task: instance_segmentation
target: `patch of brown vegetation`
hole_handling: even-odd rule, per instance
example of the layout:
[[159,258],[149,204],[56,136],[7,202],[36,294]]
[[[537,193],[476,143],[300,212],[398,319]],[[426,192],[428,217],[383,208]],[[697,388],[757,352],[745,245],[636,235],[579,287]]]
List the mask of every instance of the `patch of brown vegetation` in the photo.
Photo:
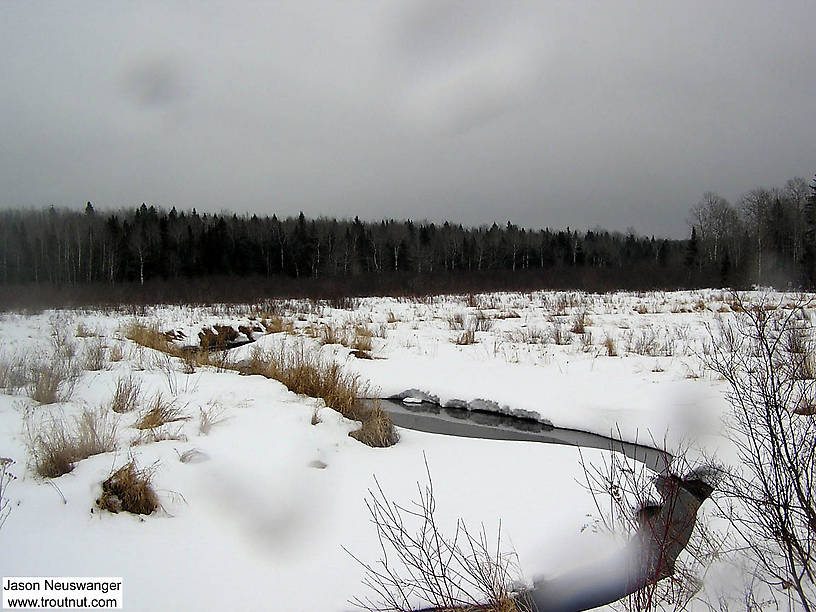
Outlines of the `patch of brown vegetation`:
[[[357,375],[345,372],[341,366],[331,361],[322,360],[316,353],[307,352],[302,343],[291,346],[283,343],[275,350],[262,350],[256,347],[252,352],[249,360],[242,364],[241,373],[251,375],[260,375],[280,381],[291,391],[313,397],[321,398],[327,406],[341,413],[344,417],[354,420],[362,420],[364,429],[368,413],[361,413],[357,405],[357,398],[365,395],[367,387]],[[374,433],[389,428],[394,431],[386,412],[370,416],[380,422],[370,424],[371,436],[367,434],[363,438],[374,440],[378,438]]]
[[46,422],[35,424],[29,421],[26,425],[26,444],[32,457],[35,472],[41,476],[49,478],[55,478],[72,471],[76,462],[94,455],[116,450],[116,436],[117,422],[110,418],[111,413],[102,408],[95,411],[87,409],[71,422],[63,418],[55,417]]
[[458,345],[470,345],[476,342],[475,330],[469,329],[464,331],[461,335],[456,338],[455,343]]
[[157,393],[152,400],[148,409],[134,425],[138,429],[154,429],[168,423],[186,420],[189,418],[182,413],[182,409],[172,401],[166,401],[163,397],[161,393]]
[[162,333],[159,329],[158,324],[154,323],[149,326],[143,325],[135,321],[127,327],[125,334],[127,338],[142,346],[160,351],[175,357],[182,357],[184,352],[182,348],[172,342],[166,333]]
[[137,407],[141,390],[141,385],[140,381],[130,376],[119,378],[110,406],[114,412],[120,413],[124,413],[132,411]]
[[350,436],[371,447],[388,447],[396,444],[399,438],[387,413],[378,405],[358,417],[362,424],[361,428],[350,433]]
[[115,513],[123,511],[139,514],[149,515],[159,507],[158,498],[150,483],[154,468],[137,468],[135,461],[131,461],[113,472],[102,484],[102,495],[96,500],[96,504],[99,508]]

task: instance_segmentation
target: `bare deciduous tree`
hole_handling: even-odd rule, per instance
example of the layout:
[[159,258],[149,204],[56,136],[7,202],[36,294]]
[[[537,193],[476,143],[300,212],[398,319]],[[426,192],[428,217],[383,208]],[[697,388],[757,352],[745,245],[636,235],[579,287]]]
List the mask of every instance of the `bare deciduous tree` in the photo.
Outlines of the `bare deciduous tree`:
[[720,488],[725,497],[720,507],[756,563],[757,576],[770,586],[795,596],[807,612],[816,607],[814,588],[814,555],[816,551],[816,500],[813,489],[816,479],[816,424],[813,419],[814,383],[811,366],[810,325],[805,309],[810,303],[803,298],[792,304],[784,304],[767,296],[750,304],[735,294],[736,315],[734,319],[722,321],[719,331],[710,330],[712,342],[707,364],[730,384],[728,398],[731,405],[730,438],[738,452],[738,463],[726,470]]

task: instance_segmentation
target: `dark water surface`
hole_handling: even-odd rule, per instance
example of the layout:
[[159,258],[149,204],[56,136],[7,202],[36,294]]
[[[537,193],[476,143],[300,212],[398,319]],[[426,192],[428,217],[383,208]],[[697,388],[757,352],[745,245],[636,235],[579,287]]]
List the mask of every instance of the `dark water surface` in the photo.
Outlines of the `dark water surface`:
[[404,403],[399,399],[361,399],[361,404],[373,407],[377,402],[390,416],[395,426],[431,433],[454,436],[513,441],[527,441],[576,446],[621,452],[657,472],[664,472],[672,458],[667,453],[650,447],[621,441],[595,434],[575,430],[554,427],[548,423],[496,413],[462,408],[442,407],[432,402]]

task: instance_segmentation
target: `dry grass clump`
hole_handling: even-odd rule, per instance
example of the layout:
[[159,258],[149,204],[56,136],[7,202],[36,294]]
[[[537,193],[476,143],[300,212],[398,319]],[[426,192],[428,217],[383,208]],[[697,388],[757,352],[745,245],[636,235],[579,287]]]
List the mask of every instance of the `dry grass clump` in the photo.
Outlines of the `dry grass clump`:
[[66,361],[55,356],[48,361],[38,361],[30,365],[26,374],[26,390],[29,397],[42,404],[48,404],[66,401],[72,394],[76,384],[78,376],[70,360]]
[[6,389],[12,391],[18,390],[26,386],[27,382],[26,372],[27,368],[25,355],[21,356],[8,357],[4,355],[0,355],[0,388]]
[[139,432],[130,442],[131,447],[170,440],[179,441],[187,441],[187,436],[183,433],[183,429],[180,425],[175,430],[163,427],[152,429],[139,430]]
[[356,398],[364,391],[364,386],[356,375],[345,373],[338,364],[320,359],[315,353],[307,353],[302,343],[292,347],[284,343],[275,350],[264,351],[258,348],[252,351],[250,359],[241,370],[245,373],[261,375],[278,380],[293,392],[323,399],[327,406],[339,411],[345,416],[354,412]]
[[183,414],[182,409],[172,400],[168,401],[164,399],[163,395],[159,392],[153,397],[147,410],[135,424],[134,427],[144,430],[157,428],[168,423],[186,420],[190,418]]
[[123,511],[139,514],[149,515],[159,507],[158,498],[150,483],[155,468],[138,468],[134,460],[131,461],[113,472],[102,484],[102,494],[96,501],[96,505],[100,508],[115,513]]
[[109,349],[108,353],[108,357],[111,362],[117,362],[121,361],[124,357],[124,350],[121,344],[116,343],[112,345]]
[[[366,394],[367,387],[357,375],[345,372],[341,366],[331,361],[322,360],[316,353],[308,353],[301,343],[292,346],[282,343],[277,349],[264,351],[257,346],[252,352],[249,360],[244,363],[241,369],[241,373],[261,375],[280,381],[291,391],[313,397],[321,398],[327,406],[339,412],[346,418],[363,421],[365,427],[366,414],[360,414],[357,405],[357,398]],[[384,421],[374,427],[375,430],[385,427],[384,418],[389,420],[386,413],[382,415],[376,414],[371,417]]]
[[615,340],[612,336],[607,336],[604,341],[603,345],[607,351],[607,355],[611,357],[618,355]]
[[570,344],[571,340],[569,334],[562,324],[555,324],[552,329],[552,338],[553,342],[557,345],[566,345]]
[[493,321],[481,310],[477,310],[474,321],[475,329],[477,331],[482,331],[486,332],[492,330]]
[[519,342],[526,344],[545,344],[549,341],[549,336],[545,331],[538,327],[523,327],[514,332],[508,334],[510,341]]
[[90,337],[94,335],[81,321],[76,327],[75,336],[78,338],[83,338]]
[[112,451],[116,449],[116,440],[117,422],[112,417],[111,413],[103,408],[95,410],[86,409],[72,421],[56,417],[36,425],[29,420],[26,424],[26,444],[31,455],[35,472],[43,477],[54,478],[72,471],[76,462],[93,455]]
[[162,333],[159,329],[158,324],[154,323],[149,326],[143,325],[135,321],[127,327],[125,334],[127,338],[144,347],[151,348],[176,357],[181,357],[183,353],[182,349],[174,343],[169,340],[166,334]]
[[83,369],[90,371],[99,371],[107,368],[106,352],[106,348],[101,339],[97,338],[85,345],[82,355],[81,365]]
[[141,388],[141,381],[130,376],[119,378],[110,406],[114,412],[121,413],[125,413],[134,410],[138,405]]
[[271,315],[268,317],[262,317],[261,324],[268,334],[285,332],[288,333],[294,333],[294,322],[277,315]]
[[456,338],[455,343],[458,345],[470,345],[476,342],[475,330],[471,329],[466,329],[461,335]]
[[[322,344],[345,344],[346,340],[344,330],[336,327],[330,324],[321,325],[318,335]],[[309,335],[308,331],[306,335]]]
[[367,327],[360,325],[354,327],[347,341],[349,342],[348,347],[358,351],[371,351],[373,343],[372,339],[374,334]]
[[460,331],[465,329],[465,316],[461,313],[454,313],[447,318],[450,329],[456,331]]
[[350,436],[371,447],[388,447],[396,444],[399,438],[387,413],[378,404],[360,418],[362,424],[361,428],[350,433]]
[[205,407],[199,407],[199,432],[204,435],[208,435],[212,427],[224,421],[224,408],[216,402],[211,402]]
[[573,333],[581,335],[586,332],[586,327],[592,325],[586,310],[575,317],[571,330]]
[[76,354],[76,348],[72,338],[66,328],[66,322],[60,318],[56,318],[51,320],[50,324],[51,328],[51,341],[54,349],[54,353],[56,357],[64,361],[71,362]]

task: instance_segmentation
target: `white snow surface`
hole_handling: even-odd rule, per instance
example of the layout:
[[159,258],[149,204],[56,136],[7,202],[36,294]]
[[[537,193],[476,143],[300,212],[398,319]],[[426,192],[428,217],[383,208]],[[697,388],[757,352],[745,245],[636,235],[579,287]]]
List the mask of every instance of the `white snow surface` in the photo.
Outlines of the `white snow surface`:
[[[180,362],[126,340],[123,330],[135,317],[118,311],[48,311],[38,314],[0,313],[1,359],[50,354],[55,330],[72,338],[79,362],[84,348],[95,342],[123,348],[124,358],[97,372],[83,371],[69,402],[39,406],[21,388],[0,394],[0,457],[12,458],[15,480],[6,488],[11,513],[0,531],[0,576],[122,576],[125,606],[129,610],[350,610],[352,597],[369,595],[361,584],[363,570],[342,547],[373,563],[381,554],[364,502],[376,480],[393,500],[406,505],[416,498],[417,482],[425,483],[425,457],[433,478],[439,522],[452,533],[458,517],[495,535],[500,521],[505,546],[516,550],[525,580],[560,573],[610,551],[615,539],[591,529],[596,506],[584,486],[578,449],[565,446],[458,438],[401,430],[399,443],[387,449],[370,449],[347,435],[359,426],[315,399],[293,394],[277,381],[204,367],[185,375]],[[575,293],[496,294],[407,300],[387,298],[362,299],[354,310],[339,310],[322,303],[290,302],[278,306],[278,315],[294,320],[297,334],[256,334],[257,342],[232,350],[235,361],[281,342],[307,342],[369,383],[369,396],[390,396],[414,388],[441,402],[484,400],[504,412],[537,416],[558,426],[666,445],[670,450],[686,444],[727,453],[719,433],[726,384],[707,375],[698,357],[718,316],[731,316],[726,292],[694,292],[590,295]],[[174,400],[189,419],[164,427],[175,439],[132,446],[138,412],[117,415],[119,450],[79,461],[72,472],[51,480],[35,476],[26,445],[27,431],[53,418],[71,418],[86,408],[106,405],[119,379],[130,374],[142,382],[142,407],[157,391]],[[161,509],[148,517],[109,513],[94,507],[104,478],[133,457],[141,467],[152,466]],[[163,330],[184,330],[187,345],[206,324],[257,324],[262,315],[249,308],[155,306],[136,317]],[[315,337],[325,325],[346,329],[365,328],[373,334],[370,360],[354,358],[349,347],[320,344]],[[200,408],[222,416],[206,435],[198,428]],[[475,329],[475,344],[458,345],[462,327]],[[587,315],[585,334],[569,332],[582,312]],[[583,450],[584,461],[602,462],[603,451]],[[95,336],[73,338],[80,324]],[[560,328],[564,345],[552,340]],[[609,357],[608,339],[618,355]]]

